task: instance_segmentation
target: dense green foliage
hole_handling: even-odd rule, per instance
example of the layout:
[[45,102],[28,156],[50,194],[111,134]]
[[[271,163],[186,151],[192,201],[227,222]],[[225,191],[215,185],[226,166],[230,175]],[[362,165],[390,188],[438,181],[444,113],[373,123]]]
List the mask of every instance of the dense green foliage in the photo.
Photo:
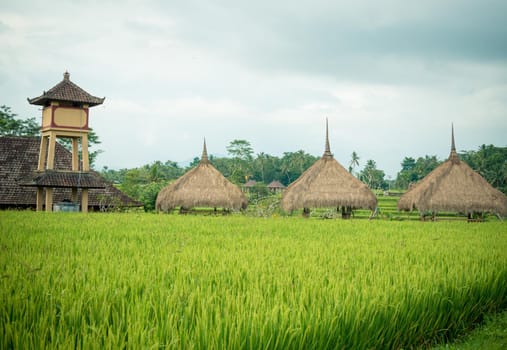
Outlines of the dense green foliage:
[[40,124],[34,118],[22,119],[18,119],[16,114],[12,112],[10,107],[1,104],[0,109],[0,136],[35,136],[39,135]]
[[374,189],[388,189],[389,187],[388,183],[384,179],[385,175],[384,171],[377,169],[376,162],[373,160],[368,160],[364,168],[359,175],[359,179],[365,183],[369,188]]
[[407,189],[409,185],[423,179],[424,177],[440,165],[442,162],[438,160],[436,156],[427,156],[420,157],[416,160],[411,157],[405,157],[401,163],[401,170],[398,174],[395,183],[395,187],[399,189]]
[[507,233],[504,223],[492,222],[478,225],[461,222],[430,223],[353,220],[307,220],[295,218],[258,219],[241,216],[216,217],[139,214],[43,214],[31,212],[0,212],[0,348],[197,348],[352,349],[410,348],[445,341],[467,331],[486,315],[507,308]]
[[496,147],[492,145],[481,145],[477,151],[466,151],[460,154],[461,159],[471,166],[475,170],[479,172],[491,185],[507,194],[507,147]]

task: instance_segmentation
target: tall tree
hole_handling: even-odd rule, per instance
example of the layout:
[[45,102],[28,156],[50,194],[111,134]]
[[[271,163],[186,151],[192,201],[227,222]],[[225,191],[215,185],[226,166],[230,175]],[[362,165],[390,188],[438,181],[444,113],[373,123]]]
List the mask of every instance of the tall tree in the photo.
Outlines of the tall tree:
[[245,140],[236,140],[231,141],[227,148],[228,153],[232,156],[232,167],[230,176],[230,180],[235,183],[242,183],[246,182],[251,175],[251,171],[250,166],[253,159],[252,154],[253,154],[253,150],[250,143]]
[[377,169],[376,161],[372,160],[368,160],[364,168],[359,175],[360,180],[366,183],[370,189],[387,189],[388,186],[384,179],[385,175],[384,171]]
[[23,120],[17,118],[17,114],[13,113],[10,107],[1,104],[0,109],[0,136],[38,136],[40,131],[40,126],[34,117]]
[[298,178],[302,173],[314,163],[318,158],[311,155],[301,150],[294,152],[284,152],[282,157],[280,166],[281,172],[284,175],[281,182],[285,185],[287,185]]
[[408,188],[409,184],[418,180],[417,174],[414,171],[416,163],[415,159],[411,157],[405,157],[401,163],[401,171],[397,174],[396,183],[396,187],[401,188],[399,189],[404,189]]
[[396,187],[400,189],[405,189],[409,187],[411,183],[415,183],[423,178],[441,164],[441,161],[438,160],[436,156],[431,156],[425,155],[424,157],[420,157],[416,160],[411,157],[405,157],[401,163],[402,169],[398,174],[395,183]]
[[266,172],[266,168],[268,160],[268,155],[263,152],[262,152],[258,154],[253,163],[253,167],[254,177],[256,177],[256,169],[260,174],[260,178],[263,183],[266,183],[266,175],[265,177]]
[[497,147],[493,145],[481,145],[477,151],[466,151],[460,154],[460,158],[480,174],[494,187],[507,194],[507,147]]
[[227,147],[228,148],[226,148],[229,154],[234,158],[242,159],[243,160],[250,161],[252,160],[253,150],[251,146],[250,142],[249,142],[245,140],[240,140],[234,139],[236,140],[231,141]]
[[353,174],[354,169],[359,166],[359,161],[360,159],[358,155],[354,150],[351,155],[351,160],[349,164],[349,173],[351,173]]

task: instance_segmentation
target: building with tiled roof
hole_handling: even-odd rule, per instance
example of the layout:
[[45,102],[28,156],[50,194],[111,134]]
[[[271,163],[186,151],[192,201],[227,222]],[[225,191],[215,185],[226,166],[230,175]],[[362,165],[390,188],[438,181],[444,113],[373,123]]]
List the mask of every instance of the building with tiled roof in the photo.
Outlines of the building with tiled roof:
[[[56,142],[54,171],[37,172],[40,142],[40,137],[25,137],[4,136],[0,138],[0,208],[36,208],[36,184],[29,185],[35,175],[41,177],[36,179],[38,183],[48,187],[57,185],[54,191],[54,204],[70,202],[72,188],[89,188],[89,194],[88,209],[92,211],[108,210],[132,207],[141,207],[142,203],[131,198],[126,195],[100,176],[97,172],[91,171],[84,173],[70,171],[72,162],[72,153]],[[78,196],[82,195],[78,190]]]

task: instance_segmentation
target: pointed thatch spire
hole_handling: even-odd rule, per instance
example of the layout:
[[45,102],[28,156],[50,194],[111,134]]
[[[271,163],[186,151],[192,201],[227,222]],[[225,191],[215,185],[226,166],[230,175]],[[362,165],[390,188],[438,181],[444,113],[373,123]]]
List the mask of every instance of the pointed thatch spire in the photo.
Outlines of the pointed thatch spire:
[[451,126],[451,151],[449,156],[449,160],[450,160],[454,163],[458,163],[460,162],[459,157],[456,151],[455,143],[454,132],[453,123]]
[[464,162],[460,161],[455,147],[454,132],[452,127],[451,153],[448,159],[403,195],[398,202],[398,209],[410,211],[416,209],[422,212],[433,212],[446,211],[470,214],[474,213],[491,212],[507,216],[507,197],[501,192],[494,188],[478,173],[471,168]]
[[371,190],[362,182],[349,173],[347,170],[334,159],[329,146],[328,129],[328,124],[326,120],[326,147],[323,156],[302,174],[298,179],[288,186],[282,196],[281,205],[285,211],[291,211],[297,209],[322,207],[333,208],[342,207],[375,209],[377,203],[377,199]]
[[206,163],[209,162],[207,151],[206,144],[206,140],[204,137],[204,141],[202,154],[200,162],[202,163]]
[[239,187],[233,184],[228,180],[209,162],[207,152],[206,141],[204,140],[203,150],[201,160],[197,166],[186,173],[171,184],[162,189],[159,193],[156,200],[156,210],[164,212],[168,212],[177,207],[183,207],[189,209],[195,207],[201,207],[222,208],[239,210],[247,207],[247,200],[244,194]]
[[333,156],[333,155],[330,150],[329,136],[328,129],[328,120],[326,117],[326,135],[325,146],[325,150],[323,156],[324,157],[328,158],[332,158]]

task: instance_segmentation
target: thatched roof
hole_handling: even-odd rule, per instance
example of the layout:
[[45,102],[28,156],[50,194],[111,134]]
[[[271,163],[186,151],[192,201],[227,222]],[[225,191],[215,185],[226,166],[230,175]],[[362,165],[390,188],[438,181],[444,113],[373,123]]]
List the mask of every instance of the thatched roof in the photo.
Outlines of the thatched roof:
[[341,165],[335,160],[330,150],[327,120],[326,123],[326,141],[324,155],[302,174],[297,180],[290,184],[282,195],[281,206],[286,211],[290,211],[303,208],[328,207],[346,207],[375,209],[377,203],[377,199],[373,193],[366,185],[351,174]]
[[256,186],[257,182],[254,180],[248,180],[245,184],[241,185],[246,188],[251,188]]
[[200,206],[204,207],[223,208],[238,210],[247,206],[247,199],[239,187],[233,184],[228,180],[209,162],[206,147],[206,142],[204,141],[203,151],[200,163],[194,168],[160,191],[157,197],[156,204],[157,211],[167,212],[177,207],[190,208]]
[[278,189],[283,189],[287,188],[280,182],[281,181],[275,180],[268,184],[267,187],[269,189],[273,189],[271,190]]
[[454,132],[452,127],[450,156],[445,162],[435,169],[403,195],[398,202],[398,209],[410,211],[416,209],[422,212],[434,212],[445,211],[469,214],[473,213],[490,212],[507,216],[507,197],[501,192],[492,187],[482,176],[471,168],[464,162],[460,160],[455,147]]

